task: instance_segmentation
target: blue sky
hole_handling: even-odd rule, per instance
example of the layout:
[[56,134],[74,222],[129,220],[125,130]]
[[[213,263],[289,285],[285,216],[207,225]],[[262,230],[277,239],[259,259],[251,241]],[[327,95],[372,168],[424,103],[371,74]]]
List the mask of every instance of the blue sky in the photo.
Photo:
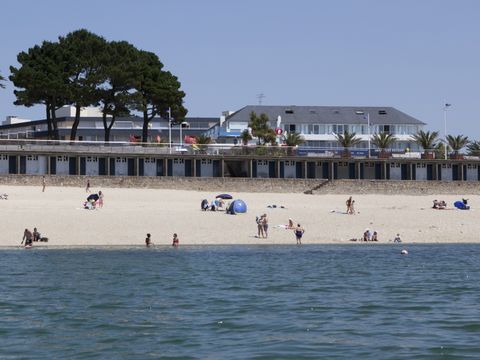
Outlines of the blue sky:
[[[80,28],[85,28],[110,40],[127,40],[139,48],[155,52],[168,70],[178,76],[187,95],[185,101],[190,116],[219,116],[223,110],[236,110],[246,105],[258,103],[257,94],[264,93],[264,104],[283,105],[393,106],[427,123],[428,129],[443,130],[443,105],[446,101],[452,104],[448,114],[448,134],[467,134],[471,139],[480,139],[479,111],[480,79],[480,1],[472,0],[329,0],[299,0],[295,1],[269,0],[216,1],[212,0],[136,0],[92,0],[72,1],[52,0],[36,1],[8,0],[1,3],[0,40],[1,47],[0,72],[5,76],[9,76],[9,65],[16,65],[16,54],[44,40],[56,40],[58,36]],[[10,114],[35,119],[44,118],[44,107],[23,108],[14,106],[13,86],[7,82],[7,89],[0,91],[0,121]]]

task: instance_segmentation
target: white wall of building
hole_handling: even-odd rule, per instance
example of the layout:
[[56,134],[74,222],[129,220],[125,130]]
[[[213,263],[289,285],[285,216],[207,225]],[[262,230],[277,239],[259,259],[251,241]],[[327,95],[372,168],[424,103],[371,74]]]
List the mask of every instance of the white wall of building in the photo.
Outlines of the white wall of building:
[[[94,107],[82,107],[80,113],[80,117],[102,117],[102,112],[100,108]],[[74,106],[63,106],[55,112],[57,117],[74,117],[75,115],[76,110]]]
[[57,156],[56,161],[56,174],[59,175],[69,175],[69,157],[67,156]]
[[399,163],[391,163],[390,166],[390,179],[393,180],[401,180],[401,164]]
[[476,164],[468,164],[467,167],[465,176],[467,181],[478,181],[478,165]]
[[99,173],[99,162],[98,157],[87,156],[86,160],[85,175],[94,176],[98,175]]
[[122,176],[127,176],[128,174],[128,162],[127,158],[124,157],[120,157],[115,159],[115,175]]
[[9,172],[9,159],[8,155],[4,154],[0,154],[0,174],[8,174]]
[[257,177],[260,178],[268,178],[269,176],[269,161],[267,160],[257,160]]
[[284,178],[296,178],[296,162],[294,161],[284,161]]
[[35,155],[27,155],[26,158],[26,174],[46,174],[47,172],[47,157],[45,156],[39,155],[41,156]]
[[212,177],[214,176],[213,169],[213,161],[210,159],[201,159],[200,164],[201,162],[201,169],[200,174],[201,172],[201,177]]
[[185,176],[185,163],[184,159],[173,159],[172,162],[172,176]]
[[442,164],[441,167],[441,180],[444,181],[452,181],[453,178],[452,173],[452,168],[451,164]]
[[415,175],[416,179],[417,180],[422,181],[427,180],[427,165],[424,163],[417,163],[416,165],[415,163],[416,169]]
[[144,161],[144,176],[156,176],[157,172],[157,163],[156,165],[157,159],[153,158],[145,158]]

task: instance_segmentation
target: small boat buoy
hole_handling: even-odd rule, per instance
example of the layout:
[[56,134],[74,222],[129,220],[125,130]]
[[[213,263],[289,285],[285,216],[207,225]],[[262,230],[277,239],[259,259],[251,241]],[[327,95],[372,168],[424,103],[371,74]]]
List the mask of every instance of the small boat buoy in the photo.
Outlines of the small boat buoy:
[[404,255],[408,255],[408,251],[406,249],[402,249],[404,250],[401,250],[401,254]]

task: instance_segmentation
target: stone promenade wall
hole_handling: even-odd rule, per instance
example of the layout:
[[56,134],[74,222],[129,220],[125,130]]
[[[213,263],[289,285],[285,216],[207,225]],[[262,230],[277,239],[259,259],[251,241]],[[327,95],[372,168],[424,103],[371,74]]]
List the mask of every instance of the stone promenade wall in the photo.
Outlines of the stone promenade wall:
[[313,194],[385,194],[396,195],[400,194],[421,195],[446,194],[459,195],[465,194],[480,195],[480,183],[476,182],[454,181],[456,182],[438,181],[396,181],[388,180],[384,181],[380,180],[335,180],[324,185],[313,191]]
[[[302,193],[316,187],[324,181],[320,179],[278,179],[222,178],[203,178],[181,177],[131,177],[109,176],[66,176],[46,175],[46,182],[47,186],[54,186],[85,187],[88,178],[93,189],[112,188],[150,188],[163,189],[196,190],[222,192],[249,192]],[[2,192],[1,185],[9,185],[42,186],[42,175],[4,175],[0,177],[0,193]]]
[[[480,182],[466,182],[418,181],[344,180],[327,181],[320,179],[281,179],[215,178],[169,177],[130,177],[108,176],[50,176],[46,175],[47,186],[85,187],[88,178],[93,189],[99,189],[112,187],[129,188],[145,188],[191,190],[222,192],[260,192],[293,193],[334,194],[389,194],[393,195],[404,194],[420,195],[443,194],[461,195],[465,194],[480,195]],[[1,185],[7,185],[42,186],[42,175],[0,175],[0,193],[2,192]]]

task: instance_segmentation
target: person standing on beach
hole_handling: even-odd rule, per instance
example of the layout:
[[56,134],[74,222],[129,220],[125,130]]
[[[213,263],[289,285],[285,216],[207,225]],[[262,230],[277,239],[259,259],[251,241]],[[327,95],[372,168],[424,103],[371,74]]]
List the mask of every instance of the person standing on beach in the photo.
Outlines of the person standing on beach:
[[86,189],[85,189],[87,193],[90,193],[90,181],[87,179]]
[[27,229],[25,229],[21,244],[23,244],[25,240],[25,246],[32,246],[33,244],[33,235],[31,231]]
[[176,233],[174,233],[173,236],[172,246],[174,247],[178,247],[179,245],[179,241],[178,237]]
[[300,224],[297,224],[297,226],[294,231],[294,233],[296,237],[296,241],[297,245],[301,245],[301,239],[305,231],[301,226]]
[[347,214],[351,214],[352,212],[351,213],[352,203],[352,196],[351,196],[347,199],[346,204],[347,207],[346,212]]
[[103,195],[102,191],[99,191],[98,195],[99,195],[98,203],[98,207],[101,208],[103,208],[103,203],[104,193]]
[[46,179],[44,175],[42,178],[42,192],[44,192],[46,187]]
[[262,237],[263,239],[264,235],[263,219],[263,215],[261,216],[256,218],[257,226],[258,235],[257,236],[258,238]]
[[265,238],[268,238],[268,221],[267,214],[263,214],[263,221],[262,219],[263,230]]

